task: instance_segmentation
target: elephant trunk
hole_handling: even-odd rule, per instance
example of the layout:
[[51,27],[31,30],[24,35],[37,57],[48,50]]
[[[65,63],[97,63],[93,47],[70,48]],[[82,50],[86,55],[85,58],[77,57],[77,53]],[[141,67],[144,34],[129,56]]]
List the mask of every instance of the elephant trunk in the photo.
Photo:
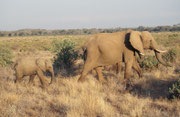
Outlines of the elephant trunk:
[[161,53],[160,53],[156,51],[154,51],[157,59],[160,63],[166,66],[168,66],[172,67],[173,66],[169,63],[165,62],[162,58],[162,57]]
[[169,63],[165,62],[162,58],[162,54],[161,53],[167,52],[165,51],[160,50],[156,42],[154,41],[156,40],[152,40],[152,44],[151,47],[154,51],[157,59],[160,63],[166,66],[173,66]]

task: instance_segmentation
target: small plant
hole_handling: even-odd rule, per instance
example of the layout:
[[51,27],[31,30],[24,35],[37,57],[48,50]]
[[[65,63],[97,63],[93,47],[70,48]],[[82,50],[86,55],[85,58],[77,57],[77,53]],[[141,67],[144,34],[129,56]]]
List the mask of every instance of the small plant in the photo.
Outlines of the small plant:
[[64,67],[65,68],[71,68],[73,65],[75,61],[76,59],[77,61],[78,56],[78,52],[79,51],[75,50],[76,45],[75,42],[74,42],[71,40],[63,40],[63,41],[56,45],[58,48],[59,49],[57,53],[57,57],[54,62],[56,67],[60,68]]
[[178,34],[174,34],[176,33],[170,35],[167,37],[171,38],[178,37]]
[[144,60],[139,60],[138,58],[138,60],[140,67],[146,70],[152,70],[154,68],[158,67],[159,62],[158,61],[155,56],[149,55],[145,55],[143,59]]
[[170,92],[169,99],[180,99],[180,77],[179,79],[176,83],[172,84],[172,86],[173,87],[169,88],[169,94]]
[[174,49],[170,49],[168,52],[163,55],[163,59],[167,62],[167,61],[174,62],[177,56],[177,51]]
[[0,45],[0,65],[3,67],[13,63],[12,61],[13,55],[11,49],[5,45]]

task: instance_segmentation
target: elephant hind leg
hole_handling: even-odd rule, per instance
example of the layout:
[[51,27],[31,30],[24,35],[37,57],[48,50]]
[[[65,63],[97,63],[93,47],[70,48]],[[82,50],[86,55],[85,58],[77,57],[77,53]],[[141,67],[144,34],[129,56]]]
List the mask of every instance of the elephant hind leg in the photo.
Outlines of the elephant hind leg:
[[96,68],[95,68],[98,76],[98,80],[102,83],[106,82],[105,81],[102,73],[102,67],[98,67]]
[[34,79],[36,75],[31,75],[29,80],[29,84],[33,84]]
[[23,74],[18,72],[16,72],[16,78],[15,82],[16,84],[23,78]]
[[85,79],[85,77],[89,71],[93,69],[95,65],[95,61],[94,60],[90,60],[87,58],[86,62],[85,62],[83,70],[79,79],[78,78],[78,82],[83,82]]

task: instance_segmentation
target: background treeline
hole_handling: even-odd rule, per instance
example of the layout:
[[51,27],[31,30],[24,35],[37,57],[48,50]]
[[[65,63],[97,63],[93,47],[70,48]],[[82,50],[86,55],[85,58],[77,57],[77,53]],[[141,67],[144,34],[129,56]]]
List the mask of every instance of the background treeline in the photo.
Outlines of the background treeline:
[[[63,30],[65,29],[55,30],[38,29],[25,29],[14,31],[0,31],[0,37],[7,36],[11,37],[12,36],[33,36],[50,35],[80,35],[87,34],[104,33],[109,33],[122,31],[128,29],[126,28],[115,28],[103,29],[99,29],[93,28],[91,29],[71,29]],[[136,28],[130,28],[132,29],[140,31],[144,31],[157,32],[176,31],[180,31],[180,23],[172,26],[164,26],[150,27],[146,27],[140,26]]]

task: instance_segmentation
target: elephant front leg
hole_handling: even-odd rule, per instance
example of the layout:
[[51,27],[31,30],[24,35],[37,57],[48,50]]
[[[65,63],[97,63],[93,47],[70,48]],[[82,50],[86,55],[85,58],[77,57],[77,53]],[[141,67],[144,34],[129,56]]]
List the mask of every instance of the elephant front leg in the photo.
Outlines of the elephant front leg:
[[130,84],[129,78],[131,74],[132,67],[133,63],[132,62],[129,62],[125,63],[125,70],[124,79],[125,89],[129,89],[130,85],[129,82]]
[[142,74],[143,76],[142,71],[137,61],[137,59],[135,59],[133,63],[133,67],[137,72],[139,76],[139,78],[142,78]]
[[45,78],[42,71],[40,69],[39,71],[38,69],[37,74],[39,78],[43,88],[47,87],[46,86]]
[[117,69],[116,70],[116,74],[119,74],[121,70],[122,64],[122,62],[118,62],[117,64],[116,62]]
[[98,76],[98,80],[102,83],[106,82],[105,81],[102,73],[102,67],[98,67],[96,68],[95,68]]

